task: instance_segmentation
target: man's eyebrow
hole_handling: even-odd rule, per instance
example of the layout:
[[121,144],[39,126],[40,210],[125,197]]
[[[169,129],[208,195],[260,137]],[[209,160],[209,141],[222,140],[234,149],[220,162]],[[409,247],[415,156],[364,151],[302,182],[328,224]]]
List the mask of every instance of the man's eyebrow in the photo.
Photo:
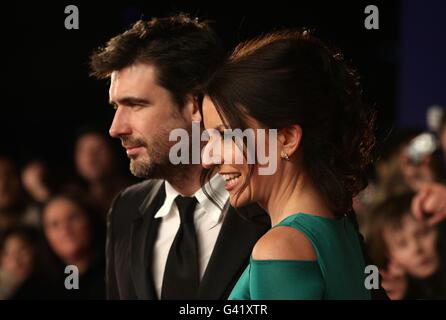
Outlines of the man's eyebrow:
[[111,100],[108,102],[112,105],[120,104],[122,105],[126,105],[145,104],[150,104],[150,101],[146,99],[142,98],[135,97],[131,96],[128,96],[120,98],[116,101]]

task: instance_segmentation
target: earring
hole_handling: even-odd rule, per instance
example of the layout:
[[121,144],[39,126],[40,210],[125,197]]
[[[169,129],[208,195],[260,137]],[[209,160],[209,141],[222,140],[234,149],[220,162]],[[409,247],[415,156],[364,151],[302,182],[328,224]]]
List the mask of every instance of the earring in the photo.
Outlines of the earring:
[[285,152],[283,152],[282,158],[283,158],[287,161],[289,161],[290,160],[288,154]]

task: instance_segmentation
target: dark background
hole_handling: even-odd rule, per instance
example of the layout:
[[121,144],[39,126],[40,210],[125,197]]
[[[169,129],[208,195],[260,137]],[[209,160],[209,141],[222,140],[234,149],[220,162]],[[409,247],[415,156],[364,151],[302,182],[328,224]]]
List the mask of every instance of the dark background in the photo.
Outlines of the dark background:
[[[407,68],[408,61],[405,57],[414,44],[403,40],[411,39],[406,24],[415,29],[429,21],[429,13],[420,21],[403,18],[420,8],[430,8],[431,12],[439,12],[446,7],[445,2],[432,2],[433,6],[429,6],[429,1],[268,1],[260,3],[241,1],[178,1],[173,3],[157,1],[129,1],[118,3],[94,1],[18,2],[11,8],[1,10],[8,16],[8,25],[4,28],[3,49],[9,55],[4,66],[7,74],[2,86],[3,103],[0,107],[0,119],[1,135],[0,154],[9,155],[19,164],[34,157],[43,157],[52,165],[65,165],[71,161],[74,138],[82,127],[93,125],[107,131],[113,116],[113,110],[108,104],[108,81],[97,81],[89,76],[88,59],[93,49],[105,43],[109,38],[126,29],[133,22],[142,17],[164,16],[179,11],[195,14],[215,21],[215,27],[228,49],[240,41],[264,32],[285,27],[314,27],[317,36],[341,49],[349,60],[358,68],[363,80],[366,96],[378,109],[378,135],[382,140],[397,126],[423,125],[417,114],[407,116],[405,109],[398,106],[404,91],[410,92],[401,81],[402,67]],[[64,8],[71,3],[79,8],[80,30],[66,30],[64,26],[65,17]],[[379,30],[366,30],[364,26],[365,8],[369,3],[379,7]],[[434,36],[429,44],[444,48],[446,37],[441,22],[435,20],[440,38]],[[419,50],[427,60],[434,55],[433,49]],[[419,66],[421,58],[412,56],[409,66],[414,63]],[[424,102],[418,102],[410,110],[425,108]],[[446,62],[443,66],[434,65],[435,73],[445,69]],[[437,103],[446,103],[444,95]],[[435,54],[440,57],[441,50],[435,50]],[[406,69],[404,75],[409,77],[410,73]],[[403,112],[407,117],[400,121]],[[415,83],[407,81],[410,88]],[[436,83],[440,91],[443,86]]]

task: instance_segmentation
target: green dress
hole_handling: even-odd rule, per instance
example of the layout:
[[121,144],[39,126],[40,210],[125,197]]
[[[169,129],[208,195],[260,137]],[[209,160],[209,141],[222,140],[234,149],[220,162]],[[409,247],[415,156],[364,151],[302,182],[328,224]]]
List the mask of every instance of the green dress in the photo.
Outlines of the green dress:
[[364,287],[365,273],[365,265],[357,231],[348,217],[333,219],[301,213],[297,213],[288,217],[275,226],[288,226],[303,232],[311,242],[317,255],[317,260],[255,260],[251,257],[250,262],[237,283],[229,297],[230,300],[252,300],[289,299],[293,300],[304,299],[371,299],[371,293]]

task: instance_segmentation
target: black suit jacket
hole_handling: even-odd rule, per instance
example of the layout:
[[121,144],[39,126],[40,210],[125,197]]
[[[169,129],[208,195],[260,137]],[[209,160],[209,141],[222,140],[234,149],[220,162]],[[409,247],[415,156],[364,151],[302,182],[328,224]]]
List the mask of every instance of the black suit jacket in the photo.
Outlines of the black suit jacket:
[[[163,204],[165,197],[164,180],[148,180],[130,187],[118,194],[113,203],[107,218],[106,267],[107,299],[157,299],[152,276],[152,251],[161,218],[153,219],[156,213]],[[199,287],[198,299],[208,299],[213,300],[226,299],[247,265],[253,247],[256,242],[270,227],[269,216],[257,204],[243,208],[243,217],[229,207],[206,270]],[[379,290],[372,290],[372,299],[389,299],[380,285]],[[362,236],[360,238],[366,264],[372,264],[365,249]]]
[[[148,180],[130,187],[117,195],[109,212],[107,221],[106,266],[107,299],[157,299],[152,276],[152,251],[157,235],[158,225],[162,219],[153,217],[164,202],[165,196],[164,180]],[[252,249],[257,240],[271,227],[268,215],[257,205],[244,208],[243,217],[229,207],[206,270],[199,286],[198,299],[226,299],[243,271],[247,266]]]

